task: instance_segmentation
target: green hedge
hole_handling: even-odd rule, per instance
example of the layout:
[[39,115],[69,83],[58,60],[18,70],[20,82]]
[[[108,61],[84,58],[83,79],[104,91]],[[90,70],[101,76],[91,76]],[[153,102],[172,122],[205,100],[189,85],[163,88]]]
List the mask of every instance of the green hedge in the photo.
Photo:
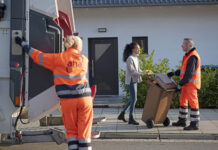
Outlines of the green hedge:
[[[218,108],[218,68],[213,68],[212,64],[210,67],[206,67],[202,70],[201,79],[202,87],[201,85],[201,90],[198,91],[199,102],[200,108]],[[151,54],[147,57],[146,54],[142,53],[139,55],[140,67],[144,73],[147,70],[151,70],[155,73],[167,73],[169,70],[169,60],[165,58],[161,59],[160,59],[158,63],[154,64],[153,59],[153,58],[155,51],[153,50]],[[150,77],[143,77],[143,82],[138,84],[138,90],[137,95],[138,101],[137,99],[136,107],[141,108],[145,107],[144,106],[145,101],[148,89],[148,85],[145,81],[152,78]],[[119,77],[121,82],[121,86],[124,93],[126,93],[123,97],[123,102],[127,102],[129,98],[129,92],[127,87],[125,84],[125,70],[121,69],[120,69],[119,73]],[[176,92],[174,96],[173,100],[171,104],[171,108],[178,108],[179,106],[179,99],[180,93]],[[178,84],[180,80],[179,77],[173,77],[173,78]]]
[[201,108],[218,108],[218,68],[215,68],[215,70],[211,64],[211,67],[206,67],[202,70],[201,77],[201,90],[197,93],[199,93],[199,103]]

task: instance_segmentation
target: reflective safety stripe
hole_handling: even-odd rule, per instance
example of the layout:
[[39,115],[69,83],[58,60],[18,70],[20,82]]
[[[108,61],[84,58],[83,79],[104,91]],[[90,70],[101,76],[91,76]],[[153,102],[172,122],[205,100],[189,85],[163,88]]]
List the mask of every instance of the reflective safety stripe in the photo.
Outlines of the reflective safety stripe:
[[196,118],[190,117],[190,121],[199,121],[200,119],[200,117]]
[[179,111],[181,112],[188,113],[188,108],[186,109],[184,109],[180,107]]
[[91,139],[78,139],[79,143],[90,143],[91,141]]
[[80,76],[68,75],[64,75],[56,74],[55,73],[54,78],[58,78],[69,79],[83,79],[87,76],[82,75]]
[[189,80],[189,82],[198,82],[202,80],[200,79],[193,79]]
[[34,50],[32,47],[29,51],[28,55],[31,56]]
[[42,67],[43,65],[43,53],[40,53],[39,63]]
[[200,115],[200,112],[198,111],[191,111],[190,115]]
[[202,72],[199,71],[197,72],[193,72],[192,75],[195,74],[200,74]]
[[78,150],[78,145],[69,145],[68,148],[70,150]]
[[179,114],[179,117],[182,118],[187,118],[188,116],[189,115],[185,115]]
[[91,89],[89,88],[83,88],[85,89],[71,90],[67,90],[57,91],[57,94],[60,95],[70,95],[68,94],[74,95],[88,93],[92,92],[91,91]]
[[[192,75],[196,74],[200,74],[202,72],[199,71],[197,72],[193,72]],[[180,71],[181,74],[185,74],[185,71]]]
[[92,147],[79,147],[79,150],[92,150]]
[[71,150],[78,150],[78,141],[76,137],[71,137],[67,139],[68,145],[68,149]]

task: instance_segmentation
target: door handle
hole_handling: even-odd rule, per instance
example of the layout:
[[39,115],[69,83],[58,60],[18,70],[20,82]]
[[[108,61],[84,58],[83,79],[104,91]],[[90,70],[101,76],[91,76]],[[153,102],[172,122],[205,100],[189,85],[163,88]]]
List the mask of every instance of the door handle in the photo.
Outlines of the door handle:
[[62,38],[60,29],[54,26],[50,25],[47,26],[47,27],[57,31],[57,33],[59,36],[58,46],[59,52],[62,52],[62,47],[61,42]]

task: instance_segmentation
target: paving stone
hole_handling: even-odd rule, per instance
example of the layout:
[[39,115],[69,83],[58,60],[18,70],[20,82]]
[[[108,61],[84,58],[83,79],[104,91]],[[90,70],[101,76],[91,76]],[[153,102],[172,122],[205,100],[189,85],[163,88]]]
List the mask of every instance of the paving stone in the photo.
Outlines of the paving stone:
[[128,131],[131,132],[136,132],[137,130],[137,126],[128,124],[129,123],[118,123],[117,126],[117,132],[125,131],[128,132]]

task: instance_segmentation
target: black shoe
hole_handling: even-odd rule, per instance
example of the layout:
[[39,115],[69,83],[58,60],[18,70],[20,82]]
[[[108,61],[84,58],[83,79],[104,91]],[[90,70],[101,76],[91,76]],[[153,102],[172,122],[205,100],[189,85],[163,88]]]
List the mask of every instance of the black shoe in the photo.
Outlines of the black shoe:
[[199,130],[199,127],[195,126],[194,126],[188,125],[190,126],[184,127],[185,128],[183,129],[188,131],[189,129],[189,131],[192,130]]
[[139,125],[139,123],[138,122],[134,120],[133,115],[129,115],[129,120],[128,124]]
[[119,116],[118,115],[118,120],[122,120],[123,122],[127,122],[125,119],[125,112],[121,112]]
[[184,128],[184,130],[190,131],[191,130],[199,130],[199,122],[195,121],[191,121],[189,126]]
[[182,127],[186,127],[186,121],[184,121],[178,120],[177,122],[173,122],[172,125],[173,126],[177,126],[177,127],[181,126]]

